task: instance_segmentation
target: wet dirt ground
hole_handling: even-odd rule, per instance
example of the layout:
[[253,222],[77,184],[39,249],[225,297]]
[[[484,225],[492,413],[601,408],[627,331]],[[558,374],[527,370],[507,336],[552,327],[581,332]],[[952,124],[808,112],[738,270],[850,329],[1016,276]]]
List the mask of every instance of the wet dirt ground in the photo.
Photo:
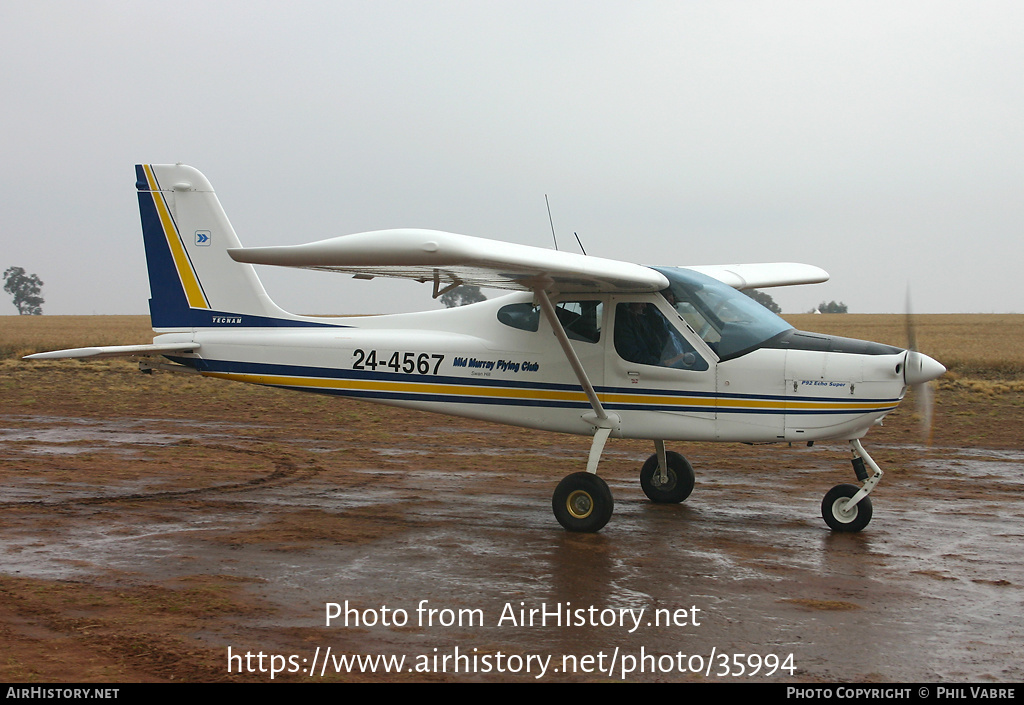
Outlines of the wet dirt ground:
[[[584,467],[588,440],[173,375],[145,377],[126,368],[53,367],[45,375],[7,368],[0,424],[0,636],[5,644],[0,679],[11,681],[266,681],[273,680],[402,681],[780,681],[1018,682],[1023,679],[1024,455],[1018,439],[1024,412],[1016,395],[940,394],[934,441],[921,444],[910,409],[902,408],[864,442],[887,474],[874,494],[874,520],[860,535],[832,535],[820,517],[820,498],[835,484],[854,481],[846,445],[804,447],[674,444],[697,469],[697,488],[683,506],[651,505],[636,478],[650,444],[612,440],[600,467],[616,498],[615,515],[599,535],[566,534],[552,517],[550,494],[561,477]],[[339,659],[353,655],[405,658],[393,661],[344,666]],[[343,614],[326,626],[327,603],[340,604]]]

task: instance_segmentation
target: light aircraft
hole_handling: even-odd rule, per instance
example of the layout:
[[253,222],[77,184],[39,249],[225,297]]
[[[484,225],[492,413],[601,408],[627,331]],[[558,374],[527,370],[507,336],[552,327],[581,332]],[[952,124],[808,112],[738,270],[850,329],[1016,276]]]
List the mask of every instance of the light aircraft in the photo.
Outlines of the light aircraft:
[[[678,503],[689,497],[695,473],[683,455],[666,450],[666,441],[731,441],[751,444],[840,440],[849,442],[858,483],[832,487],[822,502],[822,516],[832,531],[861,531],[873,515],[869,495],[883,474],[859,440],[900,403],[909,386],[925,384],[946,372],[942,365],[916,350],[799,331],[740,292],[744,289],[823,282],[829,275],[815,266],[788,263],[679,267],[653,267],[430,230],[396,229],[347,235],[300,245],[242,248],[208,179],[193,167],[178,165],[137,165],[137,189],[151,289],[152,344],[73,349],[29,355],[29,359],[128,357],[164,357],[171,363],[143,362],[144,368],[185,370],[216,378],[347,397],[537,429],[593,436],[586,470],[565,476],[553,493],[553,512],[564,529],[596,533],[613,515],[613,497],[596,469],[609,437],[653,440],[654,452],[640,470],[640,485],[652,502]],[[255,264],[347,272],[358,278],[399,277],[431,284],[435,298],[462,283],[513,291],[505,296],[457,308],[371,317],[309,317],[287,313],[272,302],[256,275]]]

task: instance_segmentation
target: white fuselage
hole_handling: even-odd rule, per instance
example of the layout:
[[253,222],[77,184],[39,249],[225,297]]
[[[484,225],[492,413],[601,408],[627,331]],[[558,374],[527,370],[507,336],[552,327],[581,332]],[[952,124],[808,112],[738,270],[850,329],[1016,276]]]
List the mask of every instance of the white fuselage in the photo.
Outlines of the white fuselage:
[[[320,326],[301,328],[215,328],[163,335],[156,342],[178,342],[186,338],[200,344],[198,351],[172,357],[208,376],[317,393],[333,394],[398,406],[551,431],[592,435],[591,407],[546,319],[538,315],[534,331],[499,321],[499,313],[511,305],[528,308],[533,297],[519,293],[455,309],[368,317],[306,319]],[[658,294],[562,296],[554,302],[582,299],[596,308],[595,327],[571,343],[606,410],[614,416],[614,437],[670,440],[768,442],[858,438],[898,405],[906,389],[901,369],[906,353],[876,354],[761,348],[723,362],[695,331],[677,318],[674,325],[706,365],[682,369],[626,361],[613,342],[614,308],[621,303],[642,302],[672,312]]]

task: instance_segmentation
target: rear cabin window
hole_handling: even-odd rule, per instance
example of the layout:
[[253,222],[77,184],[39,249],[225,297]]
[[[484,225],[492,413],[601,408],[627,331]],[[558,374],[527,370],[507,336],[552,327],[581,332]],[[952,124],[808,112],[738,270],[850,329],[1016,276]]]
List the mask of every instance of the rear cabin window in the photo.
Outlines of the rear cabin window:
[[498,320],[505,325],[521,330],[532,332],[536,332],[538,328],[540,312],[539,308],[528,303],[517,303],[504,306],[498,310],[497,315]]
[[[565,301],[555,304],[556,316],[570,339],[591,343],[596,343],[600,341],[603,306],[602,301]],[[538,307],[528,303],[517,303],[504,306],[497,311],[497,319],[505,325],[524,331],[535,332],[539,329],[540,311]]]

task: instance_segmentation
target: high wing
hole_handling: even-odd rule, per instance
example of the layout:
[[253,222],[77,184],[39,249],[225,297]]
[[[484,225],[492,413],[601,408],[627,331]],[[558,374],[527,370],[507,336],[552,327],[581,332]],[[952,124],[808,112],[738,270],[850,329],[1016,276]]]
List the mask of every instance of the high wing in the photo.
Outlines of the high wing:
[[829,279],[828,273],[816,266],[797,263],[757,263],[753,264],[687,266],[683,267],[710,276],[734,288],[742,290],[804,284],[822,283]]
[[[432,230],[412,229],[394,229],[347,235],[301,245],[228,249],[229,255],[237,262],[348,272],[360,278],[392,277],[434,282],[434,296],[461,284],[516,290],[534,290],[538,287],[562,293],[638,293],[658,291],[667,287],[668,281],[658,272],[647,267],[630,263]],[[771,263],[688,267],[739,289],[824,282],[828,279],[827,273],[815,266],[791,263]]]
[[378,277],[395,277],[435,283],[435,296],[447,289],[462,284],[514,290],[533,290],[537,288],[564,293],[618,292],[627,293],[655,292],[668,286],[668,280],[661,274],[647,267],[624,262],[438,231],[417,229],[395,229],[352,234],[301,245],[228,249],[229,255],[237,262],[307,268],[351,273],[361,278]]

